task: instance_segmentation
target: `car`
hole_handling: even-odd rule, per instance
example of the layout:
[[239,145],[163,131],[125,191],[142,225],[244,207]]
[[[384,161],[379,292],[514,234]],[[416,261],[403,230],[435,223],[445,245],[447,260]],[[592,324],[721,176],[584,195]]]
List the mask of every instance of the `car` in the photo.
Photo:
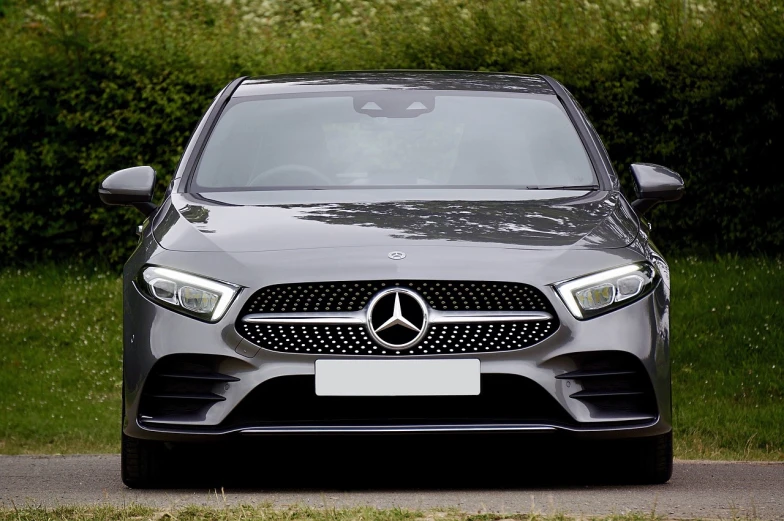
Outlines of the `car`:
[[451,436],[462,432],[506,436],[553,435],[595,443],[610,455],[615,442],[632,446],[626,457],[637,478],[648,483],[665,483],[672,473],[672,417],[669,339],[670,277],[667,263],[651,240],[646,213],[658,204],[682,197],[683,178],[665,167],[644,163],[631,164],[636,198],[628,203],[602,141],[579,104],[561,83],[545,75],[399,70],[296,74],[234,79],[216,96],[194,131],[160,204],[152,204],[157,172],[145,165],[109,174],[98,189],[104,204],[134,206],[144,213],[138,246],[124,266],[122,480],[130,487],[166,486],[158,461],[164,449],[182,442],[250,440],[261,445],[272,436],[334,436],[362,434]]

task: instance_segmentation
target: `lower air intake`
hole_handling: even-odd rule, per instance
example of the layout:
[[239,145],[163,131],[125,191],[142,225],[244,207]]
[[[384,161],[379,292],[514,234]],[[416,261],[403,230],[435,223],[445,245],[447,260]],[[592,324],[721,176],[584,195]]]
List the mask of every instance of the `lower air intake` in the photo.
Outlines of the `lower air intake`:
[[607,353],[587,353],[570,356],[579,369],[555,376],[559,379],[576,381],[582,389],[570,394],[570,398],[581,401],[598,413],[603,415],[624,417],[633,416],[640,419],[655,419],[657,415],[657,406],[654,391],[647,372],[639,359],[629,353],[611,352]]
[[145,383],[140,404],[139,415],[144,418],[153,418],[158,420],[165,416],[174,419],[199,415],[210,406],[226,399],[219,393],[225,385],[239,380],[238,378],[218,372],[218,366],[225,357],[190,355],[171,355],[160,360],[153,368]]
[[315,391],[315,379],[312,375],[276,377],[263,383],[257,387],[242,401],[222,424],[221,428],[291,425],[368,426],[451,424],[474,424],[524,423],[569,424],[572,420],[555,399],[536,383],[522,376],[503,374],[483,374],[481,382],[482,393],[477,396],[338,397],[332,396],[316,396]]

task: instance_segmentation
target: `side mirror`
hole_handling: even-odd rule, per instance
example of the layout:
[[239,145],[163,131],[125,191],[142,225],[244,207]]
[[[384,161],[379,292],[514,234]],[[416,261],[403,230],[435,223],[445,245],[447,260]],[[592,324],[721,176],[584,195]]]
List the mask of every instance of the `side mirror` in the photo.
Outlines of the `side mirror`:
[[110,205],[126,205],[133,206],[146,215],[152,214],[156,208],[152,201],[156,179],[156,171],[149,166],[139,166],[118,171],[108,176],[100,185],[98,192],[103,203]]
[[659,203],[679,200],[683,196],[684,182],[680,175],[669,169],[658,165],[639,163],[631,165],[631,170],[635,183],[635,191],[637,198],[631,205],[637,215],[641,216]]

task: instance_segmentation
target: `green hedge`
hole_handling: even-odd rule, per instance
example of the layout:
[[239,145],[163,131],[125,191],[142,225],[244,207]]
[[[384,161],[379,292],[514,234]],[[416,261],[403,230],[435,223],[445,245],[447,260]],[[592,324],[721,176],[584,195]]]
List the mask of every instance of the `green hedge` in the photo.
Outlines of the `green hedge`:
[[0,24],[0,250],[4,264],[80,255],[100,256],[115,264],[127,256],[136,241],[132,230],[142,217],[133,210],[102,207],[95,191],[100,180],[113,170],[147,163],[158,169],[161,191],[168,181],[191,131],[214,95],[230,79],[240,75],[309,70],[389,68],[458,69],[548,73],[564,81],[593,119],[629,189],[628,164],[641,161],[660,163],[679,171],[687,181],[687,194],[681,202],[657,209],[652,217],[656,240],[669,252],[781,252],[784,248],[784,179],[778,152],[784,148],[784,20],[775,0],[731,1],[703,5],[695,0],[643,1],[459,0],[307,0],[269,1],[169,0],[132,3],[103,0],[73,0],[68,3],[41,0],[35,4],[6,2]]
[[625,176],[625,186],[632,186],[627,165],[642,161],[663,164],[683,174],[687,188],[682,201],[656,209],[651,219],[658,242],[685,253],[760,252],[774,253],[784,251],[784,168],[780,160],[784,142],[784,58],[739,67],[720,78],[697,77],[691,64],[677,63],[648,76],[639,73],[623,77],[618,87],[607,83],[576,86],[572,89],[577,97],[589,103],[589,111],[609,149],[617,170]]
[[135,209],[103,206],[97,197],[97,186],[101,179],[113,171],[140,164],[151,164],[159,173],[159,192],[163,190],[178,161],[180,152],[208,102],[216,93],[216,86],[181,73],[151,75],[142,70],[127,69],[107,56],[88,54],[81,74],[63,77],[43,71],[35,71],[24,85],[18,85],[21,101],[2,115],[2,182],[0,192],[0,248],[6,258],[15,257],[34,261],[64,255],[99,255],[114,263],[126,257],[137,241],[133,229],[143,218]]

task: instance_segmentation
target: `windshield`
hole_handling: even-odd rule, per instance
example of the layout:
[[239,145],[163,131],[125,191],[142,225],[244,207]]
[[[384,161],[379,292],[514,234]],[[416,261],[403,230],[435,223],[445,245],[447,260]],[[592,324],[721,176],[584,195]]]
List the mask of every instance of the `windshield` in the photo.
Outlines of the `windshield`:
[[364,92],[317,94],[291,96],[234,98],[224,111],[206,146],[191,186],[191,191],[411,187],[506,187],[519,188],[586,187],[596,185],[596,178],[584,148],[570,120],[555,96],[451,91],[389,90]]

